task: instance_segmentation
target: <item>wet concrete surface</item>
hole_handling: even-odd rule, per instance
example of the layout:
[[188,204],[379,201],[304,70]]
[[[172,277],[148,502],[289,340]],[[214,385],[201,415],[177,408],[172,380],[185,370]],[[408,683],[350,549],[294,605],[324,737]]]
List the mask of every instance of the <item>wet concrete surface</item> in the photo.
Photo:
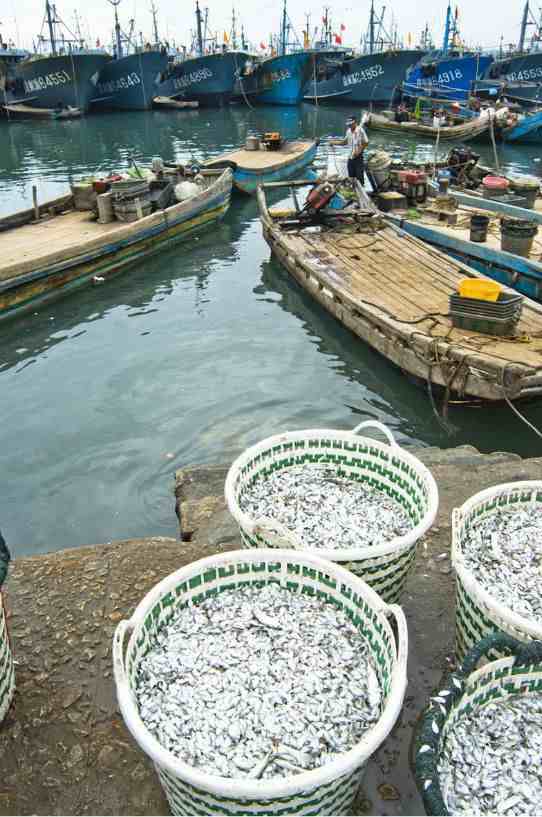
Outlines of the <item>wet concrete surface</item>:
[[[128,540],[19,559],[12,564],[4,591],[15,658],[18,689],[13,706],[0,729],[0,814],[68,814],[143,815],[170,813],[152,766],[125,729],[116,702],[111,663],[111,638],[119,620],[130,616],[140,599],[161,579],[192,560],[241,546],[238,532],[224,505],[223,488],[227,467],[205,466],[178,471],[175,488],[177,512],[180,520],[180,539],[155,538]],[[409,685],[402,715],[391,735],[371,760],[356,805],[355,814],[398,815],[423,814],[423,807],[410,768],[410,745],[414,725],[429,696],[453,659],[454,619],[454,584],[450,561],[450,511],[480,489],[503,482],[541,478],[542,459],[523,460],[512,454],[482,455],[469,446],[449,450],[419,449],[415,453],[430,467],[440,488],[440,510],[434,527],[421,545],[402,600],[409,627]]]

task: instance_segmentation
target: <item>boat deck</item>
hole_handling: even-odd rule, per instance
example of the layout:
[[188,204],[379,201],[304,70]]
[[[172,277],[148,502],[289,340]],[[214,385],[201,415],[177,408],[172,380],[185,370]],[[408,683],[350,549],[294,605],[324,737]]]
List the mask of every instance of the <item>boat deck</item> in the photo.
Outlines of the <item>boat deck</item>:
[[[450,318],[444,317],[449,311],[449,295],[457,290],[457,283],[466,276],[459,264],[409,238],[405,238],[391,228],[384,228],[374,235],[333,231],[318,233],[302,231],[295,235],[288,235],[288,244],[302,257],[318,260],[319,264],[353,300],[372,304],[400,321],[420,320],[414,329],[493,357],[538,367],[542,366],[542,312],[529,302],[525,303],[518,329],[519,336],[530,336],[530,342],[503,339],[453,327]],[[328,265],[327,260],[333,260],[333,272]],[[438,312],[440,317],[423,317]]]
[[263,149],[252,151],[241,148],[221,155],[206,163],[205,166],[210,167],[216,166],[223,162],[234,162],[238,168],[249,171],[269,171],[295,160],[311,148],[314,142],[310,141],[287,141],[277,150],[271,150]]
[[88,211],[70,210],[50,218],[46,218],[13,229],[0,232],[0,280],[7,280],[16,274],[20,274],[39,265],[40,258],[50,260],[52,251],[61,255],[71,248],[76,248],[94,239],[103,237],[127,226],[118,220],[105,224],[98,223]]

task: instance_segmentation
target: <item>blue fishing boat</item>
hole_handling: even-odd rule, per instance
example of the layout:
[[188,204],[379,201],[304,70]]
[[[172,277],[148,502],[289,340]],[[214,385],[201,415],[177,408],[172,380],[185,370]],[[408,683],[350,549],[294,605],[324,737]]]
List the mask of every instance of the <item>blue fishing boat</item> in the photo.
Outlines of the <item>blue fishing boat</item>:
[[[168,65],[168,56],[165,48],[159,46],[156,25],[156,16],[154,16],[155,32],[155,46],[149,45],[143,49],[133,46],[130,36],[123,36],[119,22],[117,10],[120,0],[110,0],[115,10],[115,37],[114,58],[104,66],[97,80],[95,94],[91,102],[95,107],[126,110],[135,109],[148,109],[152,106],[154,98],[158,95],[157,88]],[[131,47],[133,53],[127,53]],[[155,10],[153,5],[153,15]]]
[[200,106],[220,106],[228,104],[232,99],[235,82],[244,66],[251,58],[249,53],[236,50],[228,51],[225,46],[221,50],[214,53],[205,53],[205,44],[202,25],[202,17],[198,1],[196,0],[196,18],[197,26],[196,55],[173,63],[163,77],[156,95],[174,99],[178,98],[189,101],[197,101]]
[[542,143],[542,110],[524,116],[520,116],[517,122],[510,127],[502,129],[500,133],[503,141],[511,143]]
[[383,12],[377,20],[373,1],[370,10],[368,31],[365,41],[364,53],[360,55],[346,54],[342,60],[336,55],[320,62],[316,74],[310,77],[304,90],[304,99],[311,102],[322,103],[345,103],[390,105],[395,92],[405,79],[407,72],[415,66],[425,53],[423,49],[402,49],[386,32],[383,26]]
[[[542,264],[539,260],[541,248],[539,244],[534,247],[531,257],[527,258],[502,250],[500,244],[498,220],[503,216],[521,219],[542,225],[542,215],[540,211],[518,207],[455,192],[451,195],[458,201],[459,223],[450,226],[431,217],[425,218],[421,210],[416,217],[399,214],[390,214],[385,217],[409,234],[421,239],[445,252],[453,258],[462,262],[481,273],[502,283],[535,300],[542,302]],[[470,240],[470,216],[484,210],[489,216],[493,215],[496,229],[490,226],[486,242],[474,242]]]
[[[317,141],[285,141],[276,149],[249,149],[243,148],[225,153],[207,162],[205,167],[214,169],[218,168],[229,167],[233,170],[233,182],[236,189],[240,192],[248,194],[255,194],[259,185],[271,182],[282,181],[295,175],[301,170],[313,162],[316,155]],[[254,145],[259,143],[256,138]]]
[[110,58],[104,51],[85,49],[82,42],[68,41],[63,37],[61,46],[57,37],[56,29],[61,23],[53,6],[46,0],[46,20],[49,32],[49,40],[40,39],[41,45],[49,43],[51,54],[36,54],[18,62],[15,67],[12,87],[8,102],[16,104],[21,103],[30,105],[35,108],[61,109],[76,108],[82,112],[86,112],[94,95],[96,82],[101,71]]
[[493,57],[473,52],[468,52],[458,48],[457,12],[453,18],[450,4],[448,4],[443,45],[441,50],[433,51],[424,56],[412,70],[408,72],[403,88],[405,94],[411,96],[428,96],[440,99],[463,101],[468,100],[474,83],[484,75],[493,61]]
[[6,103],[11,96],[12,89],[14,89],[16,84],[16,67],[20,62],[29,57],[29,53],[25,50],[16,48],[11,44],[4,41],[0,32],[0,101]]

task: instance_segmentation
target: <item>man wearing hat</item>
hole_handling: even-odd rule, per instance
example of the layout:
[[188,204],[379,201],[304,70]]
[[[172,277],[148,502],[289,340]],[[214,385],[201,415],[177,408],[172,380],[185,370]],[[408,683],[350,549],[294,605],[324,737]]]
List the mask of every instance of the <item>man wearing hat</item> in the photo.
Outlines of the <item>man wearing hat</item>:
[[344,139],[331,139],[329,144],[342,145],[348,145],[350,148],[350,155],[347,166],[348,174],[349,178],[357,178],[363,186],[364,182],[364,151],[369,143],[365,129],[358,123],[355,117],[347,119],[347,129]]

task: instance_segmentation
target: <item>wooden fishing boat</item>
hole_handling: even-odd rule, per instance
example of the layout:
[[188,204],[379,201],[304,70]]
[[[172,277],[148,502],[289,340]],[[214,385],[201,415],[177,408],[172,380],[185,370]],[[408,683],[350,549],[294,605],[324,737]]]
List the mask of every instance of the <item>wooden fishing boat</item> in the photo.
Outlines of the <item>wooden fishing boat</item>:
[[180,100],[165,96],[158,96],[153,99],[153,106],[162,109],[195,109],[199,107],[199,102],[196,100]]
[[79,108],[69,106],[63,109],[36,108],[25,104],[13,103],[3,105],[4,114],[10,119],[50,119],[59,120],[80,118],[82,114]]
[[542,109],[532,113],[519,117],[516,123],[509,127],[501,128],[498,134],[503,141],[516,144],[527,143],[542,143]]
[[215,172],[209,171],[204,176],[204,182],[198,193],[183,201],[129,223],[118,221],[99,223],[92,212],[75,210],[74,196],[67,195],[28,210],[0,219],[0,318],[19,313],[92,281],[101,281],[111,274],[180,242],[224,216],[229,206],[232,187],[232,173],[230,169]]
[[[297,210],[274,211],[268,207],[265,189],[259,188],[258,198],[263,234],[271,249],[295,280],[344,325],[386,358],[416,380],[445,389],[445,394],[473,400],[498,401],[542,396],[542,307],[528,299],[525,303],[515,338],[489,336],[453,327],[449,315],[449,296],[456,291],[460,280],[466,277],[480,277],[477,272],[384,220],[371,208],[326,214],[321,222],[303,222]],[[270,187],[288,189],[288,182]]]
[[[494,279],[535,300],[542,302],[542,228],[539,236],[535,237],[529,259],[501,250],[500,219],[505,216],[536,222],[542,226],[542,209],[533,210],[500,204],[495,201],[452,193],[455,199],[461,198],[463,203],[458,201],[456,210],[450,213],[439,211],[434,200],[403,213],[388,214],[386,218],[409,234],[425,241],[475,269],[483,275]],[[470,240],[470,220],[474,214],[484,214],[490,219],[486,242],[474,242]]]
[[271,150],[261,148],[257,150],[248,150],[241,148],[221,155],[205,163],[205,167],[211,168],[232,167],[235,188],[241,192],[255,195],[258,185],[278,181],[292,177],[315,159],[318,141],[284,141],[279,149]]
[[398,123],[380,114],[368,113],[364,121],[364,127],[374,130],[397,134],[410,135],[420,138],[428,138],[434,141],[460,141],[465,142],[485,137],[489,131],[490,124],[488,119],[475,119],[456,125],[438,128],[416,122],[406,122]]

